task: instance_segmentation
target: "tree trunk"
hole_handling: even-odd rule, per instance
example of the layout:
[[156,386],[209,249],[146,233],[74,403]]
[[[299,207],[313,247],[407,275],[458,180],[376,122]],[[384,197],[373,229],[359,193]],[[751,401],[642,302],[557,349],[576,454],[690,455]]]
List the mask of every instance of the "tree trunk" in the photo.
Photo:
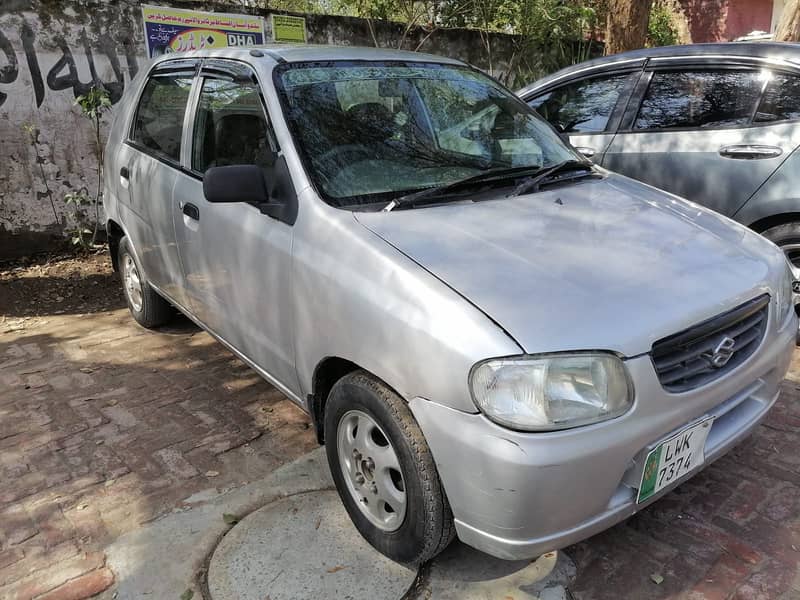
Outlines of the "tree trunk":
[[644,47],[647,37],[649,18],[652,0],[608,0],[607,24],[605,38],[605,54],[614,54]]
[[795,42],[800,41],[800,0],[786,0],[781,15],[776,31],[775,38],[778,41],[788,41]]

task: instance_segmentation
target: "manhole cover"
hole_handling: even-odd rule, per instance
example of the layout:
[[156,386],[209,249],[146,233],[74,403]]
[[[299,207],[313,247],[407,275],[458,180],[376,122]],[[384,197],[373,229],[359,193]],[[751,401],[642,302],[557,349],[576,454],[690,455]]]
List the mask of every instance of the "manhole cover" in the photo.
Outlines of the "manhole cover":
[[213,600],[285,600],[333,598],[348,600],[398,600],[414,582],[417,573],[390,560],[373,549],[360,535],[352,524],[336,493],[330,490],[297,495],[270,504],[247,516],[225,536],[213,554],[208,573],[209,590]]

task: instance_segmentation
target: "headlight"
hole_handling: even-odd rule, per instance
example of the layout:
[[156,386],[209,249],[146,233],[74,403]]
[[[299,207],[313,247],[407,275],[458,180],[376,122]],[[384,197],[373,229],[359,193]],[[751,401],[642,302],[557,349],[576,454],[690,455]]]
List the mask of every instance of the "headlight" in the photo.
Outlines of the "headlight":
[[794,300],[793,287],[794,275],[788,260],[785,263],[785,269],[783,275],[778,283],[776,290],[776,303],[777,317],[782,320],[778,322],[783,323],[782,319],[794,306]]
[[631,386],[624,365],[620,359],[610,354],[561,354],[541,357],[518,357],[488,360],[473,367],[470,379],[470,386],[475,403],[486,416],[497,423],[515,429],[531,431],[540,431],[564,429],[612,419],[626,412],[632,404]]

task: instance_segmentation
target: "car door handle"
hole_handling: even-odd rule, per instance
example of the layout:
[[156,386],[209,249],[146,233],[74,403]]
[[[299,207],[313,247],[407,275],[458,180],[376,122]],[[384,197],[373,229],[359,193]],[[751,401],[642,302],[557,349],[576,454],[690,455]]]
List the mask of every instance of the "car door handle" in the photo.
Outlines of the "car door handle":
[[130,176],[128,167],[124,166],[120,168],[120,177],[126,180],[128,180]]
[[593,158],[596,153],[595,149],[590,147],[580,146],[575,147],[575,149],[587,158]]
[[747,144],[743,145],[736,145],[726,146],[719,149],[719,154],[724,157],[735,159],[744,159],[749,160],[774,158],[781,155],[783,151],[780,147],[752,144]]
[[182,209],[183,214],[192,219],[199,222],[199,210],[197,206],[191,203],[187,203],[183,204]]

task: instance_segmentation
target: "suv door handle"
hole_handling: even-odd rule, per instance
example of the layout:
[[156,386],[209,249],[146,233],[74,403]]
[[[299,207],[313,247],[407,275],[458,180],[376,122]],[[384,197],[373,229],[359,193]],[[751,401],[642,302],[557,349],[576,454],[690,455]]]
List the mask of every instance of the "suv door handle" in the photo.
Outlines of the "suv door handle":
[[183,214],[192,219],[199,222],[199,210],[197,206],[191,203],[186,202],[182,207]]
[[130,175],[129,170],[127,166],[123,166],[120,170],[120,177],[126,180],[128,180]]
[[736,145],[726,146],[719,149],[719,154],[724,157],[734,159],[746,159],[750,160],[774,158],[781,155],[783,151],[780,147],[752,144],[747,144],[743,145]]

